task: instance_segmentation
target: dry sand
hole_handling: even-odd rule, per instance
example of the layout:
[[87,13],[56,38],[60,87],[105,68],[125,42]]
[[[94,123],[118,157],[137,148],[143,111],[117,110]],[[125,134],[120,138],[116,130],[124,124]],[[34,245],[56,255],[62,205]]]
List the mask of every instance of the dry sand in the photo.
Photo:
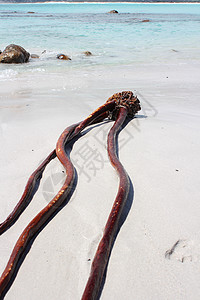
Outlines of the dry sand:
[[[126,90],[136,90],[143,108],[136,118],[129,123],[119,136],[119,157],[130,177],[133,187],[133,197],[128,198],[127,209],[127,217],[117,237],[110,259],[104,288],[101,296],[102,300],[134,300],[200,299],[200,210],[199,191],[200,171],[199,164],[200,142],[199,136],[200,116],[200,70],[199,65],[179,64],[153,65],[144,66],[108,67],[81,72],[77,71],[64,76],[54,75],[35,77],[30,74],[26,79],[21,76],[16,80],[11,80],[1,85],[0,98],[1,107],[0,116],[0,135],[1,139],[0,156],[0,207],[0,223],[4,220],[20,198],[29,175],[50,152],[54,147],[61,132],[69,125],[83,119],[115,92]],[[9,300],[61,299],[80,300],[89,275],[91,263],[118,188],[118,177],[107,159],[105,134],[113,123],[106,123],[94,128],[76,142],[70,155],[78,172],[78,181],[76,189],[70,201],[38,236],[20,269],[14,282],[5,298]],[[4,270],[16,240],[24,228],[40,209],[44,207],[60,187],[65,175],[59,162],[56,158],[47,168],[41,181],[40,187],[33,200],[16,224],[0,237],[0,274]],[[90,152],[89,158],[83,158],[83,148]]]

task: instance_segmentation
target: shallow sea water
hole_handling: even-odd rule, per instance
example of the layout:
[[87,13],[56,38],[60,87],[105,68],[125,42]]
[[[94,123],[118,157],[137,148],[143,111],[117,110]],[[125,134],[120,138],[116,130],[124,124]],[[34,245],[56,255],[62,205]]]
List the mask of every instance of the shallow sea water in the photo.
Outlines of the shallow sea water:
[[[105,79],[107,71],[114,67],[127,66],[132,67],[146,65],[174,64],[199,63],[200,48],[199,44],[200,4],[152,4],[122,3],[40,3],[33,4],[0,4],[0,49],[3,50],[9,43],[19,44],[32,54],[37,54],[41,57],[37,59],[31,58],[28,64],[12,65],[0,64],[0,82],[1,88],[0,99],[1,103],[16,100],[22,101],[47,97],[60,97],[59,93],[63,92],[63,96],[78,89],[83,92],[83,88],[106,86],[106,82],[98,82],[98,76]],[[56,58],[58,53],[64,53],[71,57],[72,61],[61,61]],[[83,51],[91,51],[93,56],[84,56]],[[119,14],[108,14],[111,9],[117,10]],[[95,82],[90,83],[88,77],[97,79]],[[108,68],[103,73],[102,68]],[[150,22],[141,22],[148,19]]]
[[[3,50],[5,46],[11,43],[20,44],[31,53],[35,53],[40,55],[40,60],[39,64],[36,60],[30,61],[34,67],[46,67],[51,64],[52,69],[62,67],[59,63],[54,61],[55,55],[60,52],[68,54],[72,59],[73,63],[67,64],[71,67],[80,68],[84,66],[109,64],[114,65],[123,64],[161,62],[177,59],[177,55],[180,61],[186,59],[198,59],[199,48],[200,4],[127,4],[121,3],[94,4],[44,3],[42,4],[0,4],[0,49]],[[87,50],[91,51],[95,56],[85,58],[81,53]],[[119,14],[107,14],[112,9],[118,10]],[[5,77],[10,76],[5,70]],[[147,19],[151,22],[141,22]],[[176,51],[180,52],[178,56]],[[45,53],[41,54],[45,49]]]

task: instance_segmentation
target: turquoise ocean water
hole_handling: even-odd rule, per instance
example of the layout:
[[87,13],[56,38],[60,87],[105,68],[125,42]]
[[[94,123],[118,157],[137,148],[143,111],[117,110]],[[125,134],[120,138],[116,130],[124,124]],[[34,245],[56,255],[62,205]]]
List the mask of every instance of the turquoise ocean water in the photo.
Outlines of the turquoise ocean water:
[[[63,64],[55,58],[57,53],[64,53],[69,55],[73,59],[64,67],[75,68],[79,68],[103,65],[112,65],[144,63],[161,63],[178,62],[183,63],[187,60],[194,61],[199,61],[200,45],[200,4],[164,4],[108,3],[37,3],[33,4],[0,4],[0,49],[3,50],[8,44],[13,43],[18,44],[22,46],[31,53],[40,54],[40,60],[32,59],[29,64],[28,68],[42,68],[46,70],[58,70],[63,68]],[[4,75],[9,76],[5,71],[7,66],[0,65],[0,72],[4,71],[0,78],[4,78]],[[93,52],[93,57],[86,57],[81,53],[86,50]],[[120,14],[112,14],[106,13],[113,9],[117,10]],[[147,19],[151,22],[141,22]],[[19,67],[13,66],[13,70]]]

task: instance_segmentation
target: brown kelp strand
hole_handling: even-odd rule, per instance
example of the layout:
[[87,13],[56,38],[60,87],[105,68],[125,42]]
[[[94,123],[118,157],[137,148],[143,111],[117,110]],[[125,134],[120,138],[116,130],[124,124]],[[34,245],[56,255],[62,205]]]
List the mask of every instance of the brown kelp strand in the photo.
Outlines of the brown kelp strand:
[[47,165],[50,161],[56,157],[56,152],[57,151],[53,150],[37,169],[33,172],[29,178],[24,190],[23,194],[21,198],[13,210],[6,219],[5,221],[0,224],[0,235],[1,235],[16,222],[19,217],[28,205],[30,202],[36,190],[36,186],[37,182],[41,177],[44,170]]
[[101,121],[110,114],[110,113],[115,107],[115,100],[108,102],[104,104],[98,108],[92,113],[83,121],[79,124],[75,130],[75,135],[78,131],[79,132],[85,128],[87,126],[91,124],[96,120],[96,122],[100,122]]
[[125,120],[127,116],[127,111],[126,107],[120,107],[117,119],[114,124],[109,133],[108,138],[108,152],[109,158],[112,164],[116,170],[118,174],[120,179],[118,192],[110,214],[105,227],[102,239],[101,240],[92,263],[90,275],[85,289],[81,300],[93,300],[97,299],[102,283],[103,277],[111,250],[112,246],[118,227],[119,219],[129,192],[129,179],[127,174],[119,160],[116,153],[116,135],[120,129]]
[[[29,178],[24,190],[23,194],[21,198],[13,210],[6,219],[6,220],[1,223],[0,226],[0,235],[2,234],[12,226],[17,220],[29,204],[36,191],[36,186],[39,180],[42,176],[44,170],[47,165],[50,161],[56,157],[56,150],[54,149],[42,163],[31,175]],[[67,136],[68,141],[70,140],[77,135],[87,126],[91,124],[94,124],[103,120],[108,116],[109,112],[109,111],[104,110],[113,107],[113,103],[112,103],[108,105],[104,105],[98,109],[82,122],[79,123],[73,128],[77,130],[76,131],[75,133],[73,129]]]
[[[42,176],[44,170],[47,165],[50,161],[56,157],[56,149],[54,149],[48,156],[40,165],[31,175],[29,178],[24,190],[23,194],[21,198],[13,210],[10,214],[6,219],[5,221],[0,224],[0,235],[2,234],[16,222],[19,217],[23,212],[26,208],[30,202],[36,191],[36,187],[37,183]],[[79,123],[73,126],[67,135],[67,139],[70,139],[71,135],[76,127]]]
[[56,150],[58,158],[62,161],[64,168],[65,166],[67,176],[65,181],[62,187],[55,197],[51,200],[47,206],[38,213],[36,217],[32,220],[24,230],[18,240],[13,250],[7,265],[0,279],[0,298],[4,294],[5,290],[12,279],[12,277],[16,271],[17,266],[20,259],[22,255],[26,249],[31,240],[37,233],[42,227],[49,218],[50,218],[66,199],[70,191],[73,184],[74,178],[74,169],[72,163],[67,155],[64,150],[64,145],[67,138],[73,131],[76,125],[68,127],[65,131],[65,135],[62,134],[58,141]]

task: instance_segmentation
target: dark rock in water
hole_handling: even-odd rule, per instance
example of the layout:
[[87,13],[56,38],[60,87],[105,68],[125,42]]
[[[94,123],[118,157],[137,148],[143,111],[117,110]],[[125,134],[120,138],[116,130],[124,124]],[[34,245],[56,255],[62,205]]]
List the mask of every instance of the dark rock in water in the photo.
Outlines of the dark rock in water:
[[145,19],[141,21],[144,23],[150,22],[150,20],[149,19]]
[[71,60],[71,58],[64,54],[58,54],[57,57],[58,59],[65,60]]
[[10,45],[6,47],[2,53],[0,55],[0,63],[24,63],[28,61],[30,56],[30,52],[29,54],[23,47],[17,45],[11,44]]
[[39,55],[35,54],[31,54],[31,56],[29,57],[34,58],[39,58]]
[[87,56],[92,56],[92,53],[89,51],[84,51],[83,54],[85,54]]
[[116,10],[112,10],[107,13],[118,14],[118,11]]

